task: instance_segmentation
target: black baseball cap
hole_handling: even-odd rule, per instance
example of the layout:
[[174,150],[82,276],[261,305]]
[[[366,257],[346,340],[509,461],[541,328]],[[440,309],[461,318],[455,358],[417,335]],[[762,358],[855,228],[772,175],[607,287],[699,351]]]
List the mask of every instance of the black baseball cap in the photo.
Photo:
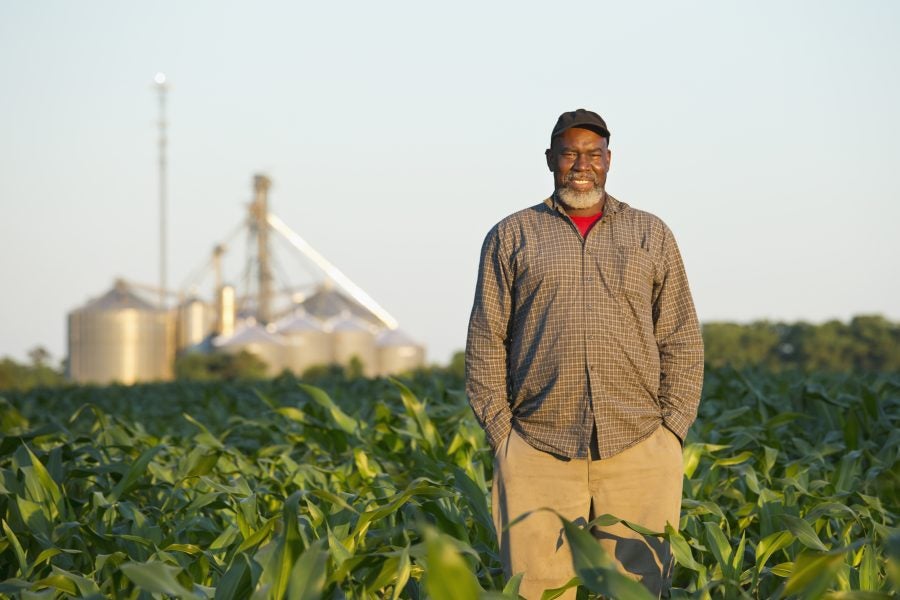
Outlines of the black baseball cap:
[[551,140],[572,127],[579,127],[588,129],[596,132],[609,140],[610,133],[604,120],[597,113],[581,108],[571,111],[563,113],[559,118],[552,132]]

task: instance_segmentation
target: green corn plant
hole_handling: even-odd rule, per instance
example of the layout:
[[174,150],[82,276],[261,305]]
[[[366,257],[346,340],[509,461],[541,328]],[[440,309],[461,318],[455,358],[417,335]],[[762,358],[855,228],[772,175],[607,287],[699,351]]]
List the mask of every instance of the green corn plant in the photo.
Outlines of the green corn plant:
[[[174,597],[199,598],[516,598],[520,579],[502,577],[489,505],[492,458],[455,376],[434,369],[400,381],[352,378],[329,372],[306,382],[287,377],[249,383],[175,383],[129,387],[76,387],[8,393],[0,401],[0,595],[28,598]],[[656,533],[669,541],[676,562],[672,592],[674,598],[896,598],[900,580],[900,381],[896,375],[808,376],[714,369],[708,372],[699,415],[684,447],[684,496],[681,522]],[[647,594],[640,584],[621,576],[587,531],[563,522],[578,576],[545,599],[579,587],[579,598],[642,598]]]

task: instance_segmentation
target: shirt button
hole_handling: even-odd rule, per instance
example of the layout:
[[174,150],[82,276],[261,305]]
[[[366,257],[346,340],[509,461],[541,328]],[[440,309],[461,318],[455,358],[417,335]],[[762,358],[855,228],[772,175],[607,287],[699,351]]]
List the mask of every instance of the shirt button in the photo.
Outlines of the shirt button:
[[590,282],[591,281],[594,279],[590,276],[589,275],[586,279],[586,281]]
[[589,340],[593,340],[593,335],[588,335],[587,338]]

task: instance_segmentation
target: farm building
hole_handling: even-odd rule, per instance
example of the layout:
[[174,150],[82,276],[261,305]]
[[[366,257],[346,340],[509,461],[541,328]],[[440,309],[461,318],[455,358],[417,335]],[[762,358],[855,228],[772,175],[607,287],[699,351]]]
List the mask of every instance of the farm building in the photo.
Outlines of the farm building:
[[[424,365],[425,349],[400,330],[396,320],[268,209],[269,178],[258,174],[254,179],[254,197],[248,215],[236,233],[245,232],[256,252],[246,258],[242,272],[257,275],[246,279],[243,290],[226,283],[223,260],[228,244],[223,242],[214,246],[212,258],[190,284],[191,293],[154,288],[117,280],[111,290],[68,314],[69,378],[78,383],[132,383],[173,379],[175,356],[188,352],[254,353],[266,365],[268,376],[288,371],[299,375],[312,366],[361,364],[366,376],[398,374]],[[321,276],[303,288],[279,284],[272,275],[272,235],[278,235]],[[209,274],[214,276],[212,299],[204,300],[196,291],[196,281]],[[155,305],[141,294],[158,294],[160,299]],[[164,299],[174,296],[180,299],[170,307]]]

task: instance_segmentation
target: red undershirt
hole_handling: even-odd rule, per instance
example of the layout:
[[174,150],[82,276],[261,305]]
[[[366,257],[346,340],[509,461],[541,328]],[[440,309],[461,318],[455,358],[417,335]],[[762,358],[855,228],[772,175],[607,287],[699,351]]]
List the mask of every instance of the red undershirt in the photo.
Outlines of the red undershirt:
[[574,216],[570,215],[570,218],[584,237],[585,237],[594,224],[599,221],[602,216],[602,212],[588,216]]

